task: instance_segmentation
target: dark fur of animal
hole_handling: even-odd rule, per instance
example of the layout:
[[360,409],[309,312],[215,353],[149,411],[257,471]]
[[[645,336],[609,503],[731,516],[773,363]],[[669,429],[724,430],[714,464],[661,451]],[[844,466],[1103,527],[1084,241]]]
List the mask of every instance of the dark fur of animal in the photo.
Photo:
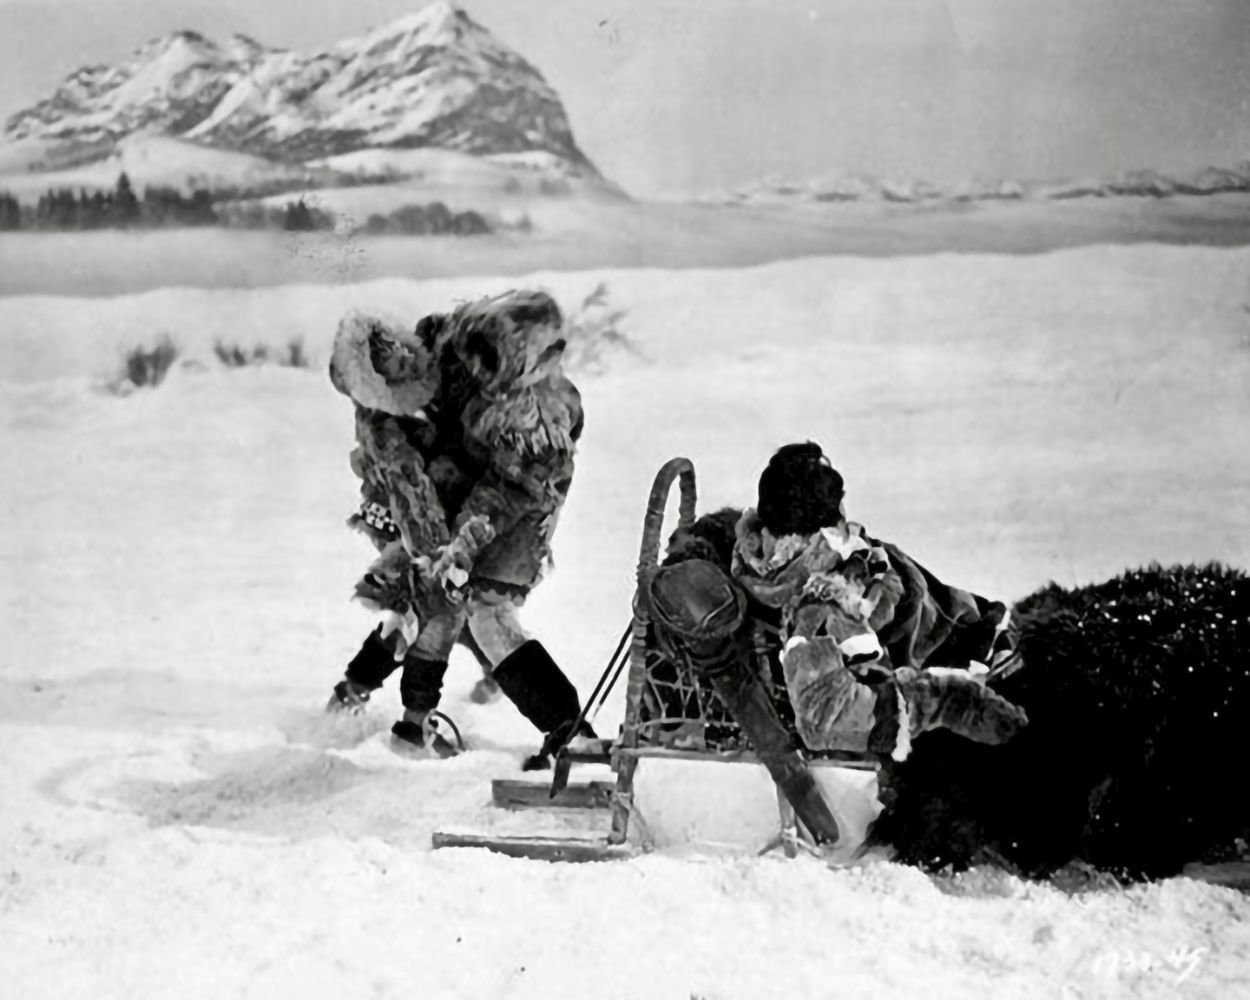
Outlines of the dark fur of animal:
[[808,441],[783,446],[773,455],[758,482],[757,512],[764,527],[775,536],[793,534],[810,535],[821,528],[840,524],[844,487],[842,476],[832,467],[818,444]]
[[1236,841],[1250,832],[1250,799],[1242,791],[1250,716],[1250,575],[1215,564],[1144,568],[1092,586],[1068,589],[1052,584],[1018,602],[1012,613],[1023,667],[992,686],[1028,712],[1031,724],[1006,746],[986,747],[937,732],[920,737],[910,758],[888,775],[884,812],[873,829],[872,840],[894,846],[902,862],[937,868],[995,861],[1028,876],[1045,876],[1076,859],[1125,879],[1173,876],[1188,862],[1236,860]]
[[694,558],[707,559],[729,572],[736,538],[736,527],[743,514],[742,509],[727,507],[710,514],[702,515],[688,527],[679,527],[669,538],[663,563],[667,565]]

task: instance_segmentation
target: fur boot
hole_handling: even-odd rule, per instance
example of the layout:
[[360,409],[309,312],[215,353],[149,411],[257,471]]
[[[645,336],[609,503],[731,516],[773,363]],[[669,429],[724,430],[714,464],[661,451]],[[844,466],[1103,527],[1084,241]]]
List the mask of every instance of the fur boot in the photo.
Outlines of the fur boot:
[[422,749],[428,747],[443,757],[451,756],[459,751],[438,732],[431,717],[435,713],[440,700],[443,681],[449,663],[444,659],[430,659],[409,651],[404,659],[400,690],[405,711],[402,719],[393,725],[392,733],[397,747]]
[[379,688],[398,666],[395,657],[394,640],[398,633],[383,639],[381,624],[365,640],[361,648],[349,663],[344,678],[336,685],[332,696],[326,707],[329,712],[341,711],[354,713],[362,711],[369,699],[371,692]]
[[438,729],[439,718],[446,719],[440,712],[417,712],[405,711],[404,717],[392,726],[393,745],[404,752],[429,748],[440,758],[448,758],[459,754],[462,749],[449,741]]
[[[899,744],[902,748],[904,731],[908,740],[931,730],[944,729],[977,743],[996,745],[1007,743],[1029,722],[1025,711],[991,689],[981,680],[962,670],[934,669],[922,671],[904,668],[895,672],[894,683],[900,706]],[[896,750],[895,759],[902,759]]]
[[531,639],[507,656],[494,670],[493,677],[500,690],[517,708],[523,716],[546,736],[540,751],[523,762],[523,770],[540,770],[550,766],[549,757],[573,735],[595,737],[593,730],[585,722],[576,734],[572,730],[582,710],[577,690],[540,642]]
[[410,651],[404,658],[400,686],[401,699],[406,713],[426,714],[438,707],[444,678],[448,667],[447,659],[430,659]]

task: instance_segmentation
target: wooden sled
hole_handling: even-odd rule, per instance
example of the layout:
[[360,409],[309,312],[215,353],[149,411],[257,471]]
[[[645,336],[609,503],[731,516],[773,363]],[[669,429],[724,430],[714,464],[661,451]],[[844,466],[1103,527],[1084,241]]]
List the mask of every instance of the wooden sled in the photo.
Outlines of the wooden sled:
[[[605,816],[602,832],[593,837],[557,835],[516,836],[438,831],[433,835],[434,848],[464,847],[483,848],[510,856],[553,861],[593,861],[626,859],[647,848],[647,840],[636,812],[634,782],[640,761],[647,759],[757,763],[743,745],[714,751],[689,749],[689,732],[671,719],[656,720],[654,685],[648,673],[648,619],[644,601],[634,599],[632,620],[584,709],[579,723],[598,711],[628,663],[625,718],[617,741],[584,741],[559,750],[550,789],[530,781],[499,779],[492,784],[492,804],[503,810],[530,810],[554,815],[578,809]],[[680,483],[679,526],[689,527],[696,519],[696,485],[693,465],[687,458],[673,458],[659,470],[648,498],[637,569],[637,594],[645,593],[652,575],[658,570],[664,515],[673,482]],[[803,837],[789,804],[777,793],[777,834],[765,848],[781,847],[787,856],[796,856]],[[570,781],[571,767],[579,763],[610,765],[615,781]],[[876,770],[873,764],[861,761],[826,762],[832,766]]]

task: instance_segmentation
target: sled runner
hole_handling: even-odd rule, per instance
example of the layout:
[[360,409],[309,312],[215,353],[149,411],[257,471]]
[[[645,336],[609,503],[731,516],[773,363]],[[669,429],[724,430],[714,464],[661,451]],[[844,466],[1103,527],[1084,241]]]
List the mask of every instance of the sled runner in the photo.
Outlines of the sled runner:
[[[751,655],[734,658],[730,668],[709,679],[682,650],[659,643],[652,611],[652,585],[658,571],[664,516],[673,484],[679,483],[679,528],[689,528],[696,519],[696,480],[691,461],[676,457],[659,469],[648,500],[641,541],[632,619],[583,710],[579,723],[593,718],[623,674],[626,678],[624,721],[616,741],[579,739],[557,750],[550,788],[528,781],[497,780],[492,787],[492,803],[501,809],[542,811],[550,815],[581,809],[596,817],[597,836],[527,836],[435,832],[434,847],[478,847],[513,856],[555,861],[615,860],[681,838],[710,817],[683,814],[710,777],[721,788],[729,777],[734,801],[760,818],[754,845],[761,853],[779,847],[793,858],[805,841],[830,845],[839,841],[839,823],[828,803],[837,801],[844,816],[848,798],[871,799],[877,765],[850,755],[825,754],[823,760],[802,752],[776,654],[776,637],[757,625]],[[569,781],[574,764],[610,766],[614,781]],[[665,831],[669,813],[674,813],[676,831]],[[666,786],[676,793],[677,801],[665,801]],[[873,818],[860,816],[856,820],[861,829]]]

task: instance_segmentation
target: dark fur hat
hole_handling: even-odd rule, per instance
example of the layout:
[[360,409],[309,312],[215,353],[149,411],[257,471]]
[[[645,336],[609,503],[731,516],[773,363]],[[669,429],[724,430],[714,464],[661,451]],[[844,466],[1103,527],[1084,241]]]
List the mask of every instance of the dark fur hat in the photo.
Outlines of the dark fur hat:
[[772,456],[758,483],[757,513],[763,526],[775,536],[791,534],[811,534],[823,527],[838,525],[842,519],[841,506],[844,495],[844,483],[841,475],[834,469],[818,444],[808,441],[783,446]]

